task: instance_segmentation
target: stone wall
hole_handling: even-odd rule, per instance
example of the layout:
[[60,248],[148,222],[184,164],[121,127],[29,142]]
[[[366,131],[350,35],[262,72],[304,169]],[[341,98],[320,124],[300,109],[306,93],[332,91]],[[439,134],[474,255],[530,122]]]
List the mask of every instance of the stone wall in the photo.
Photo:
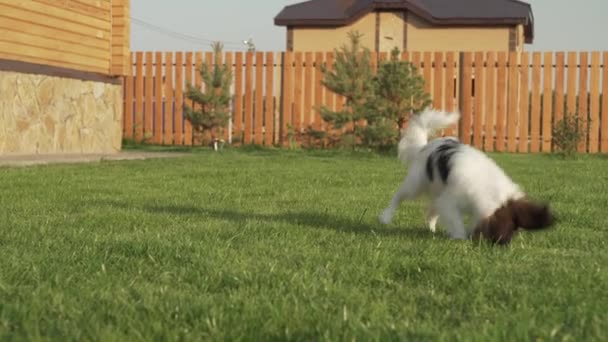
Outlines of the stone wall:
[[115,84],[41,75],[4,71],[0,71],[0,154],[92,153],[112,153],[120,151],[122,135],[122,87]]

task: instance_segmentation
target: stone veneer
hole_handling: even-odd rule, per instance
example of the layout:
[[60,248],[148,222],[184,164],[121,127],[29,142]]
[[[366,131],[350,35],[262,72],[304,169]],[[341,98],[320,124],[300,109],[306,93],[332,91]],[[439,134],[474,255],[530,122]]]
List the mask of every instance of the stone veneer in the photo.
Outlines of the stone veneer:
[[122,135],[122,89],[120,85],[67,78],[14,72],[0,71],[0,154],[102,153],[112,153],[120,151]]

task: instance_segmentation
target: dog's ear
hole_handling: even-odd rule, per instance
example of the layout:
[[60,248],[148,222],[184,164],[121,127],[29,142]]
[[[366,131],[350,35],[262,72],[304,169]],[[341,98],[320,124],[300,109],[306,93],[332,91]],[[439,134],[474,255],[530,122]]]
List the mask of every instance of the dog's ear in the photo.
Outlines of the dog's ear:
[[513,220],[517,227],[521,227],[527,230],[538,230],[550,227],[554,224],[555,218],[548,205],[544,204],[534,203],[523,198],[522,200],[513,201],[509,203],[510,210],[513,216]]

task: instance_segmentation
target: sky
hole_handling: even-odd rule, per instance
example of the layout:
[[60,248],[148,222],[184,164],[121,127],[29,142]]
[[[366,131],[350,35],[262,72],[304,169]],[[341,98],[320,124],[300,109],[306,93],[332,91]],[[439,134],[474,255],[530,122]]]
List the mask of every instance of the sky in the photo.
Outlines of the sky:
[[[131,46],[132,51],[149,51],[210,50],[211,41],[224,41],[225,50],[245,50],[243,40],[251,39],[259,51],[281,51],[285,49],[286,40],[284,27],[274,25],[274,18],[284,6],[300,2],[304,0],[175,0],[171,1],[131,0],[131,15],[132,19]],[[535,19],[535,42],[525,47],[528,51],[564,51],[569,50],[608,51],[608,0],[527,0],[532,6]]]

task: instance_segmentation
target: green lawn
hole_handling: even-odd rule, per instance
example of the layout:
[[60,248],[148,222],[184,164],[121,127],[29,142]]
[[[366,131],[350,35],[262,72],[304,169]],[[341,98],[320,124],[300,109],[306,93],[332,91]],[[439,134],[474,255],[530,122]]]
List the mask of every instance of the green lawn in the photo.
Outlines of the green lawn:
[[608,158],[586,157],[572,162],[542,155],[492,155],[534,198],[551,200],[560,221],[553,231],[519,235],[507,249],[447,239],[443,230],[434,235],[424,226],[424,203],[404,203],[391,226],[383,227],[375,220],[399,184],[405,171],[394,156],[324,152],[227,151],[223,155],[200,151],[187,158],[93,164],[0,169],[0,340],[118,340],[123,341],[182,340],[467,340],[540,340],[608,341]]

